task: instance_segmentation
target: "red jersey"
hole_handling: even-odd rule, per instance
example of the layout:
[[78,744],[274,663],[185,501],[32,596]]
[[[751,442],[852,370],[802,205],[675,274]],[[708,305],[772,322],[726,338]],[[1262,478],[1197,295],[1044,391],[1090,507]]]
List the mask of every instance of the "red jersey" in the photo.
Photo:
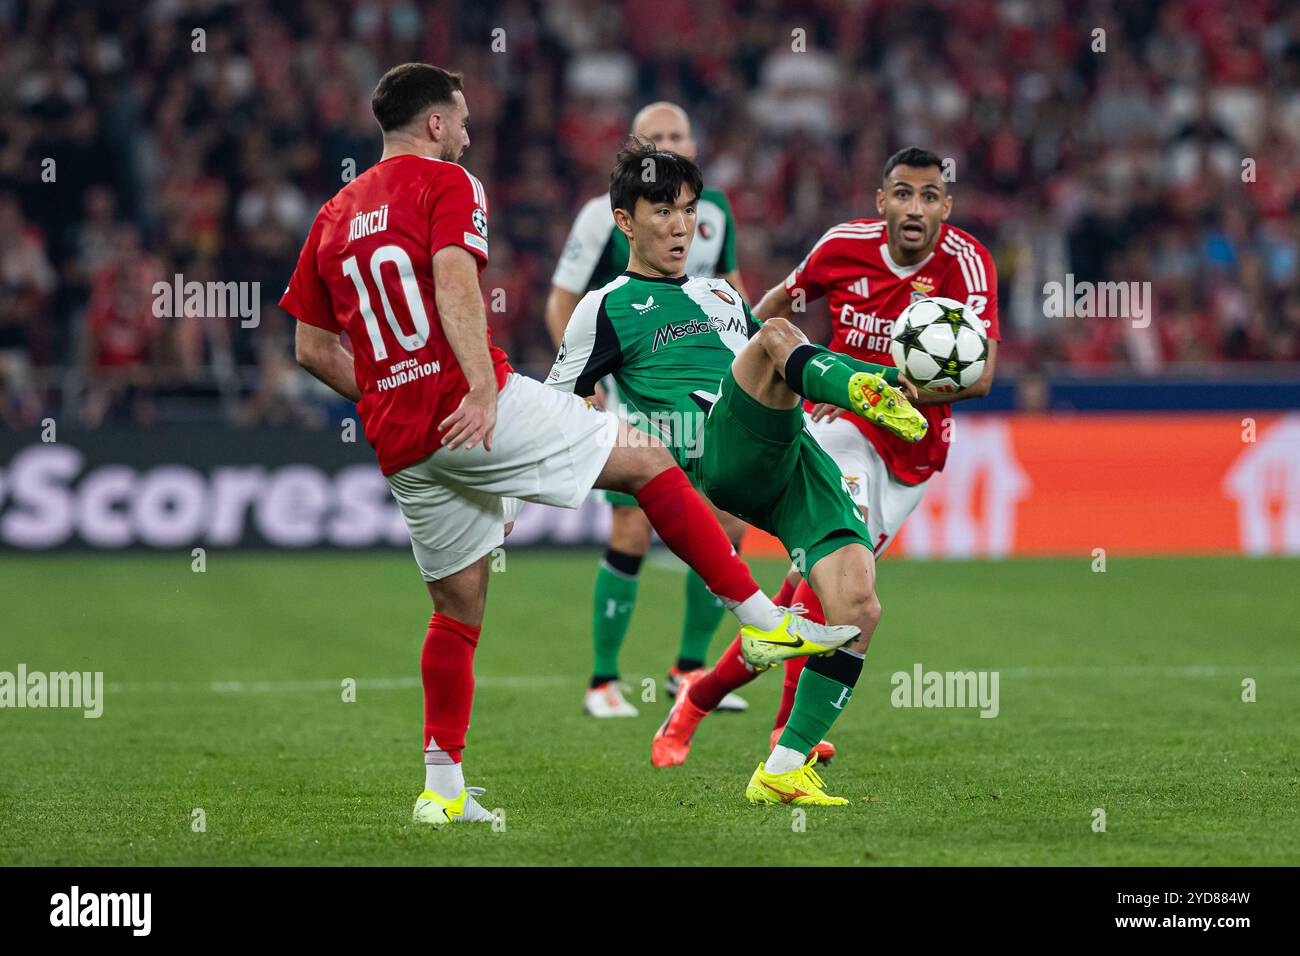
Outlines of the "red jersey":
[[[861,220],[842,223],[828,230],[786,280],[785,288],[792,296],[801,290],[807,302],[827,295],[833,326],[831,349],[865,361],[893,367],[894,363],[889,349],[894,320],[912,301],[931,296],[948,297],[964,303],[970,312],[982,318],[989,338],[999,339],[996,267],[988,251],[969,234],[944,222],[933,252],[918,264],[904,267],[893,263],[886,241],[884,220]],[[920,407],[931,427],[919,443],[911,444],[856,416],[848,416],[874,445],[893,475],[905,484],[916,485],[943,468],[949,448],[942,423],[950,414],[950,404]]]
[[[357,407],[366,436],[376,452],[382,472],[387,476],[427,457],[441,446],[438,425],[456,409],[469,387],[443,331],[436,306],[432,256],[447,245],[459,245],[475,256],[480,271],[488,260],[487,200],[482,184],[459,164],[405,154],[379,163],[343,188],[318,212],[280,306],[299,320],[334,333],[347,332],[352,345],[356,378],[362,397]],[[504,352],[492,345],[489,332],[488,342],[499,389],[511,370]]]

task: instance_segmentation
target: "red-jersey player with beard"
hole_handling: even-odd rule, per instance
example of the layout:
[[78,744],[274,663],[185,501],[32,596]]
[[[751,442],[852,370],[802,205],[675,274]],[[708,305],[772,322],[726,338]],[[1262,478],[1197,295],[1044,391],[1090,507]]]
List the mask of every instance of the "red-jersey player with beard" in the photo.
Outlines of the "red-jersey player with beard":
[[[878,191],[877,205],[884,218],[855,220],[828,229],[782,285],[768,292],[755,311],[760,319],[793,312],[797,296],[805,302],[826,296],[833,322],[831,349],[867,361],[893,366],[889,345],[894,321],[907,306],[921,298],[941,296],[965,303],[967,311],[983,321],[990,342],[988,362],[978,383],[964,390],[941,396],[923,392],[914,401],[931,424],[926,436],[916,444],[906,443],[879,428],[857,428],[839,409],[813,408],[814,433],[828,450],[845,449],[844,474],[851,482],[866,477],[874,486],[856,497],[868,516],[877,555],[887,546],[923,493],[925,482],[946,463],[952,429],[942,427],[951,414],[951,403],[987,395],[993,377],[998,329],[996,266],[989,252],[970,234],[946,223],[952,207],[937,155],[913,147],[897,153],[887,162],[883,188]],[[847,430],[851,427],[866,440],[859,443]]]
[[[489,553],[499,545],[518,499],[575,509],[594,487],[631,494],[663,541],[696,572],[745,627],[774,632],[790,647],[835,647],[858,636],[858,627],[825,628],[778,609],[758,587],[713,515],[662,443],[649,443],[621,418],[511,370],[503,352],[490,343],[478,273],[488,259],[488,204],[482,184],[457,163],[468,144],[468,111],[460,75],[424,63],[396,66],[380,79],[371,104],[384,138],[382,160],[328,200],[317,215],[280,306],[297,319],[296,346],[298,362],[356,406],[411,537],[413,552],[434,606],[423,649],[425,789],[416,802],[414,820],[436,824],[493,820],[465,785],[461,764],[474,690],[473,661],[486,601]],[[542,642],[554,637],[542,615],[536,629]],[[349,335],[351,354],[339,342],[342,331]]]
[[[907,393],[931,425],[921,442],[907,443],[829,405],[810,406],[812,433],[840,467],[852,497],[864,513],[878,557],[923,497],[928,479],[945,465],[952,431],[945,426],[952,403],[987,395],[992,381],[999,337],[996,266],[987,250],[969,234],[946,223],[952,208],[939,156],[915,147],[895,153],[887,162],[876,202],[881,218],[852,220],[829,229],[783,283],[769,290],[753,311],[760,322],[776,316],[797,318],[809,301],[827,297],[833,323],[831,350],[887,366],[894,366],[889,347],[894,320],[914,300],[936,296],[955,299],[983,321],[990,343],[984,374],[974,386],[945,395]],[[652,743],[657,766],[684,762],[696,726],[722,696],[756,676],[730,649],[711,670],[682,694]],[[776,601],[804,607],[815,620],[824,620],[818,600],[794,568]],[[787,662],[783,697],[772,736],[774,747],[790,714],[804,658]],[[834,756],[834,747],[824,740],[815,749],[823,762]]]

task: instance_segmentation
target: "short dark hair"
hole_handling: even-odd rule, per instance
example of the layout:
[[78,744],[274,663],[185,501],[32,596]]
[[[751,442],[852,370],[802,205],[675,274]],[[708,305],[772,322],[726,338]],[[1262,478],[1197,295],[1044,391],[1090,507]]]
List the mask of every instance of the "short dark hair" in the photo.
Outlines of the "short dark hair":
[[633,141],[620,152],[610,179],[610,200],[612,209],[623,209],[634,215],[637,199],[643,198],[652,203],[675,203],[683,184],[693,190],[696,201],[702,192],[702,175],[695,163],[683,156],[667,150],[658,150],[651,144]]
[[424,63],[405,63],[389,69],[380,79],[371,97],[372,111],[382,131],[387,132],[404,127],[431,106],[451,102],[453,91],[463,91],[462,74]]
[[913,146],[900,150],[892,155],[886,162],[882,178],[887,180],[894,168],[901,165],[915,168],[938,167],[942,172],[943,166],[942,160],[933,152]]

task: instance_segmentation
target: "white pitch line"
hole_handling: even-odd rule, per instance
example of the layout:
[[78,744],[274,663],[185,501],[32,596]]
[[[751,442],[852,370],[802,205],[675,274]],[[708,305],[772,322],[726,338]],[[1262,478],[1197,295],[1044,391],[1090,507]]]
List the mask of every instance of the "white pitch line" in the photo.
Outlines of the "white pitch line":
[[1300,675],[1300,665],[1209,665],[1174,667],[1163,665],[1121,665],[1117,666],[1073,667],[1025,667],[1000,670],[1002,677],[1015,678],[1137,677],[1199,678],[1240,677],[1252,677],[1258,674],[1281,675]]
[[[1002,669],[997,672],[1006,679],[1069,679],[1087,677],[1135,678],[1140,677],[1187,679],[1256,677],[1260,675],[1285,676],[1300,675],[1300,665],[1219,665],[1172,667],[1161,665],[1122,665],[1083,667],[1023,667]],[[192,682],[163,681],[143,682],[108,682],[105,690],[114,693],[164,692],[238,694],[261,694],[338,691],[344,678],[332,679],[267,680]],[[484,675],[476,677],[476,685],[486,689],[543,690],[581,685],[580,676],[540,675]],[[406,690],[422,688],[421,677],[411,675],[398,677],[356,678],[358,690]],[[891,672],[868,670],[867,680],[882,680],[888,678]],[[981,670],[967,666],[958,670]],[[935,669],[927,664],[926,671]]]
[[[338,679],[268,680],[192,682],[162,681],[140,682],[110,682],[106,684],[106,693],[169,693],[265,694],[328,691],[339,691],[343,678]],[[553,675],[488,675],[476,677],[477,687],[500,689],[540,690],[571,685],[580,687],[582,680],[578,677],[569,678]],[[422,679],[417,676],[379,678],[357,678],[357,690],[405,690],[422,688]]]

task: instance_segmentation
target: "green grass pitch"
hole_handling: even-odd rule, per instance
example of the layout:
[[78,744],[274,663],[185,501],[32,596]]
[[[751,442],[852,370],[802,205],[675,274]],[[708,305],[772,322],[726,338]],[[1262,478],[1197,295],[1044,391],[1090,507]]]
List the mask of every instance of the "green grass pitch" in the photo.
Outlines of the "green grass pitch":
[[[418,656],[430,607],[409,556],[328,554],[251,556],[214,552],[204,573],[192,573],[189,555],[0,558],[0,669],[104,671],[107,697],[99,720],[69,710],[0,709],[0,865],[287,864],[1207,865],[1300,863],[1300,638],[1295,591],[1300,561],[1235,559],[1111,560],[1106,573],[1091,573],[1091,559],[950,562],[883,561],[879,574],[885,613],[854,698],[832,734],[841,757],[824,772],[831,791],[851,798],[847,809],[809,809],[802,826],[789,808],[748,806],[742,789],[766,747],[780,679],[769,673],[745,689],[751,711],[708,718],[685,767],[658,771],[649,765],[649,738],[669,706],[662,694],[635,719],[598,722],[579,713],[590,657],[590,592],[595,553],[512,553],[494,578],[477,664],[479,682],[466,765],[470,782],[488,787],[485,806],[505,808],[504,829],[461,827],[435,831],[408,821],[422,782]],[[683,575],[668,559],[648,562],[622,664],[639,700],[642,678],[661,679],[677,647]],[[890,675],[918,664],[931,671],[998,671],[1001,713],[993,720],[969,710],[893,708]],[[773,591],[783,568],[767,561],[755,570]],[[357,680],[356,702],[341,699],[344,678]],[[1242,702],[1244,678],[1256,681],[1256,702]],[[1105,832],[1093,832],[1094,807],[1105,809]],[[728,639],[729,620],[714,641],[715,655]],[[194,810],[202,809],[207,829],[195,833]]]

